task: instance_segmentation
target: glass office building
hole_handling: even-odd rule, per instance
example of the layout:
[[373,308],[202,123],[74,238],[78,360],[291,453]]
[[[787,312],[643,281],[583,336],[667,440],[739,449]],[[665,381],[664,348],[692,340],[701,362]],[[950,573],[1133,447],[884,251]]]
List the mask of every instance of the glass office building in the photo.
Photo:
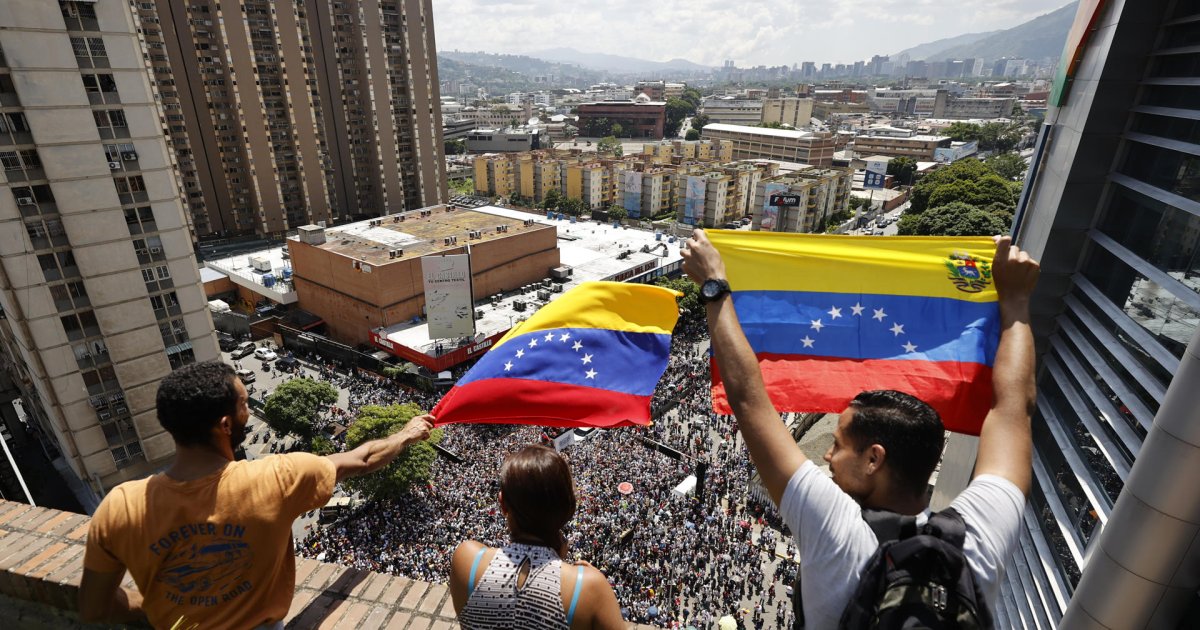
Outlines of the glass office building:
[[[1173,379],[1185,377],[1179,368],[1200,321],[1200,78],[1200,4],[1192,0],[1082,0],[1075,28],[1089,33],[1064,103],[1050,109],[1025,193],[1028,198],[1018,218],[1018,242],[1043,262],[1043,276],[1035,303],[1034,324],[1039,343],[1038,406],[1033,422],[1034,476],[1019,547],[1009,565],[997,612],[998,628],[1096,627],[1178,627],[1196,600],[1198,519],[1164,514],[1132,496],[1121,503],[1127,513],[1145,512],[1120,532],[1114,510],[1131,477],[1142,468],[1169,466],[1178,473],[1168,504],[1200,503],[1200,477],[1184,478],[1200,464],[1200,430],[1165,438],[1180,444],[1156,451],[1156,461],[1139,463],[1152,432],[1162,430],[1160,413]],[[1088,568],[1110,579],[1125,579],[1108,611],[1071,601],[1088,585]],[[1146,579],[1124,575],[1122,555],[1176,563],[1176,578]],[[1180,392],[1200,389],[1200,382],[1174,384]],[[1190,427],[1200,424],[1200,409],[1191,409]],[[1107,527],[1112,538],[1098,544]],[[973,456],[950,452],[948,458]]]

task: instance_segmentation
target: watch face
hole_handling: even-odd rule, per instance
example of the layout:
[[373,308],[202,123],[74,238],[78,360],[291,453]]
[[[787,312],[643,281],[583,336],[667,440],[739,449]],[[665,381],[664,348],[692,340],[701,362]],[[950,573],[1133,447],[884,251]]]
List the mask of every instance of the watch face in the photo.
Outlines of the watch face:
[[717,282],[713,280],[708,280],[701,286],[701,292],[704,297],[710,299],[716,296],[719,291],[719,286]]

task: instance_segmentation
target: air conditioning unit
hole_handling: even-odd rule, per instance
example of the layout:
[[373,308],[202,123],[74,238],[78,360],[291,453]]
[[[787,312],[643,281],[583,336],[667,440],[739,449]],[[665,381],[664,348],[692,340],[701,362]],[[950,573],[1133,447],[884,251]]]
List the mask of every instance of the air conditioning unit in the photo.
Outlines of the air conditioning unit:
[[29,206],[37,205],[33,197],[18,197],[16,200],[18,205],[22,205]]
[[395,259],[396,257],[396,251],[394,250],[390,250],[389,253],[389,259]]
[[109,161],[108,164],[109,168],[113,170],[119,170],[123,167],[121,163],[116,161]]
[[133,161],[138,159],[138,153],[131,151],[126,152],[122,152],[121,156],[123,161]]
[[162,251],[161,247],[151,247],[150,249],[150,253],[153,254],[160,254]]

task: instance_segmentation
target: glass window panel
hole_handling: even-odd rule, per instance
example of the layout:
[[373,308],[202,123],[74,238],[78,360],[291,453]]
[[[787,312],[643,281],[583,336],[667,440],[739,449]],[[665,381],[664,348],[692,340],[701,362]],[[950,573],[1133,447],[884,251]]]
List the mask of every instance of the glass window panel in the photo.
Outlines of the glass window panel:
[[[1078,452],[1110,499],[1114,504],[1123,486],[1122,480],[1105,457],[1087,427],[1080,419],[1061,388],[1060,384],[1046,371],[1046,376],[1039,381],[1039,393],[1051,407],[1063,424],[1062,427],[1072,440]],[[1043,461],[1049,461],[1047,457],[1043,457]],[[1061,453],[1057,453],[1057,457],[1062,457]]]
[[1099,226],[1102,231],[1143,259],[1196,289],[1200,289],[1200,281],[1195,280],[1200,273],[1200,217],[1123,187],[1115,187],[1116,192]]
[[[1189,154],[1132,141],[1121,172],[1154,186],[1194,201],[1200,201],[1200,156]],[[1193,95],[1200,101],[1200,90]]]
[[1035,482],[1029,496],[1030,505],[1042,530],[1045,539],[1053,551],[1053,560],[1068,589],[1068,594],[1072,593],[1081,576],[1069,547],[1058,525],[1055,517],[1043,493],[1040,483]]
[[[1083,274],[1107,297],[1141,326],[1157,338],[1164,348],[1181,358],[1184,351],[1200,320],[1200,314],[1167,290],[1134,270],[1102,247],[1094,246],[1083,269]],[[1200,290],[1200,283],[1194,275],[1190,273],[1171,272],[1192,290]]]
[[[1066,316],[1077,328],[1089,344],[1100,356],[1103,361],[1117,374],[1136,397],[1152,414],[1157,412],[1159,403],[1137,376],[1120,360],[1111,352],[1108,346],[1104,344],[1084,322],[1071,313]],[[1120,413],[1141,439],[1145,439],[1145,431],[1123,402],[1105,386],[1095,373],[1089,375],[1096,379]],[[1135,356],[1142,354],[1135,345],[1125,345],[1125,349]],[[1164,380],[1156,380],[1156,389],[1165,389],[1164,383],[1170,383],[1170,375]],[[1074,355],[1086,366],[1087,362],[1079,355]]]

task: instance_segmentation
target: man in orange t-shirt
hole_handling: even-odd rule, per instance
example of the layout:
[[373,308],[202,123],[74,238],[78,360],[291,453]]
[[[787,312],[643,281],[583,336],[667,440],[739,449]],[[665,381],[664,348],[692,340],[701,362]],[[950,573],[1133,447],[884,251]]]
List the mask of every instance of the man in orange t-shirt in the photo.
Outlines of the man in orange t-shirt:
[[[163,473],[117,486],[105,497],[90,523],[79,599],[81,615],[85,621],[123,621],[147,618],[157,628],[169,628],[183,617],[183,627],[222,628],[279,628],[290,607],[295,584],[295,560],[291,532],[293,520],[302,513],[322,506],[330,499],[336,482],[385,467],[409,445],[427,438],[431,427],[428,416],[416,416],[400,431],[384,439],[367,442],[352,451],[321,457],[306,453],[281,454],[254,461],[234,461],[234,451],[244,438],[249,415],[246,390],[231,367],[217,361],[181,367],[162,381],[157,394],[158,420],[176,441],[175,462]],[[127,568],[139,589],[133,592],[120,586]]]

